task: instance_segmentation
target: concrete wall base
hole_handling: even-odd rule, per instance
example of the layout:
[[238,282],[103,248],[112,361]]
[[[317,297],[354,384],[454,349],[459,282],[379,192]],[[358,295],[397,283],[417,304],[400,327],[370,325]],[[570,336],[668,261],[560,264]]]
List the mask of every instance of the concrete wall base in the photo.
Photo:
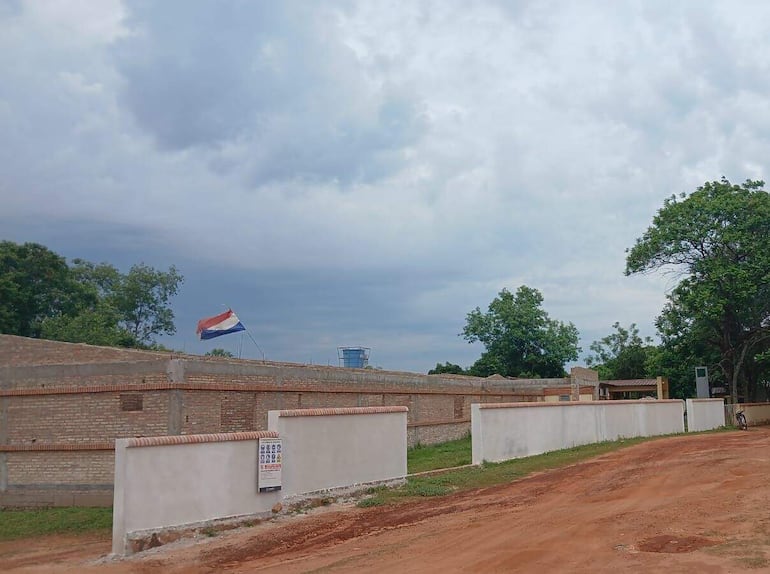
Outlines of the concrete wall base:
[[19,489],[11,487],[4,492],[0,492],[0,508],[35,508],[79,506],[84,507],[111,507],[113,503],[113,489],[92,490],[85,491],[74,489],[59,489],[55,490],[27,488]]
[[[371,488],[384,486],[395,487],[405,484],[406,479],[396,479],[392,480],[379,481],[340,488],[321,490],[315,492],[287,497],[273,507],[272,511],[188,524],[182,526],[131,532],[127,535],[126,556],[175,542],[181,539],[210,537],[219,533],[243,527],[250,527],[279,515],[289,514],[310,508],[325,506],[342,497],[358,497]],[[110,559],[117,559],[121,555],[111,554]]]

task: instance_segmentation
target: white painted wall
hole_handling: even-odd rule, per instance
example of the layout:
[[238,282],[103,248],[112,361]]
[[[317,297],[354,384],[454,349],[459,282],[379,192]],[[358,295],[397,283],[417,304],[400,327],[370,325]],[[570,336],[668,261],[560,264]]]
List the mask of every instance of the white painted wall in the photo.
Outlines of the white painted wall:
[[605,401],[552,403],[471,404],[473,463],[496,462],[587,444],[617,439],[622,437],[651,436],[684,432],[683,409],[684,403],[679,400],[665,400],[653,401],[642,400],[638,401]]
[[132,532],[169,527],[217,519],[265,513],[281,498],[281,493],[257,493],[257,438],[250,440],[239,440],[136,447],[130,445],[137,439],[117,439],[115,450],[115,480],[113,518],[113,553],[126,554],[126,536]]
[[[407,411],[405,406],[398,411],[382,407],[367,410],[380,412],[360,412],[368,409],[310,409],[302,411],[268,411],[268,429],[279,433],[282,438],[286,461],[283,471],[283,491],[285,496],[366,483],[405,478],[407,471]],[[350,410],[351,414],[338,413]]]
[[[286,498],[323,490],[404,479],[406,475],[407,427],[407,407],[372,407],[344,409],[310,409],[303,411],[269,411],[269,431],[210,435],[195,435],[117,439],[115,450],[115,481],[113,519],[113,553],[121,555],[130,551],[127,541],[131,533],[185,526],[212,520],[268,513],[276,503]],[[279,430],[282,441],[282,488],[280,492],[258,493],[258,437],[278,436]]]
[[694,432],[715,429],[725,425],[725,417],[724,400],[720,398],[709,399],[704,398],[700,399],[686,399],[687,423],[688,432]]

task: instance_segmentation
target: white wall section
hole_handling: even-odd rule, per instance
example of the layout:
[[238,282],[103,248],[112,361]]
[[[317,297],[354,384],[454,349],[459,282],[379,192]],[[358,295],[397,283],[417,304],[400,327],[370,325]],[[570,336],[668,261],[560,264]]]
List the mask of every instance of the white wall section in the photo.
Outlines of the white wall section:
[[[113,513],[113,554],[129,554],[131,533],[151,532],[215,520],[265,514],[278,502],[290,497],[323,490],[404,479],[406,474],[407,426],[407,407],[384,407],[269,411],[269,431],[116,439],[115,483]],[[278,436],[282,441],[282,491],[258,493],[258,439]]]
[[719,398],[709,399],[686,399],[687,423],[687,428],[688,432],[704,431],[718,428],[725,425],[725,417],[724,400]]
[[473,463],[495,462],[524,457],[551,451],[626,437],[651,436],[684,432],[683,410],[684,404],[681,400],[641,400],[637,401],[595,401],[589,402],[473,404],[471,410]]

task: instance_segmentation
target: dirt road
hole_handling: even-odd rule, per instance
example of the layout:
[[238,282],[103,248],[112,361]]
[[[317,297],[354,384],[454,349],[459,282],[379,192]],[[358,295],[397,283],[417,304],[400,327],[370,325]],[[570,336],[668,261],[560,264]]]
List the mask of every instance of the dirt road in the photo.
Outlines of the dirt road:
[[313,516],[293,517],[217,536],[201,544],[157,549],[146,555],[111,563],[92,562],[109,550],[109,541],[88,541],[81,551],[72,553],[76,540],[56,538],[0,545],[0,572],[96,572],[100,573],[195,572],[274,572],[284,574],[303,572],[575,572],[608,573],[628,572],[717,573],[770,571],[770,428],[754,428],[749,431],[666,438],[638,445],[559,470],[546,472],[511,484],[389,507],[333,509]]

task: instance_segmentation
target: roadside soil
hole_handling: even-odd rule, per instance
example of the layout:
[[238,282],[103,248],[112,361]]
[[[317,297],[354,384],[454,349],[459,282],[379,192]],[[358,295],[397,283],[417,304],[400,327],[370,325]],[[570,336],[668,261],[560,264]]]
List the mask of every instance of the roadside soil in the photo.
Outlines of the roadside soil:
[[73,537],[59,536],[0,543],[0,572],[176,573],[257,572],[289,574],[303,572],[443,572],[582,572],[614,574],[618,572],[721,573],[770,571],[770,428],[658,439],[508,484],[436,498],[414,500],[396,505],[363,509],[339,505],[302,515],[287,516],[197,541],[182,541],[114,562],[103,558],[110,550],[109,534]]

